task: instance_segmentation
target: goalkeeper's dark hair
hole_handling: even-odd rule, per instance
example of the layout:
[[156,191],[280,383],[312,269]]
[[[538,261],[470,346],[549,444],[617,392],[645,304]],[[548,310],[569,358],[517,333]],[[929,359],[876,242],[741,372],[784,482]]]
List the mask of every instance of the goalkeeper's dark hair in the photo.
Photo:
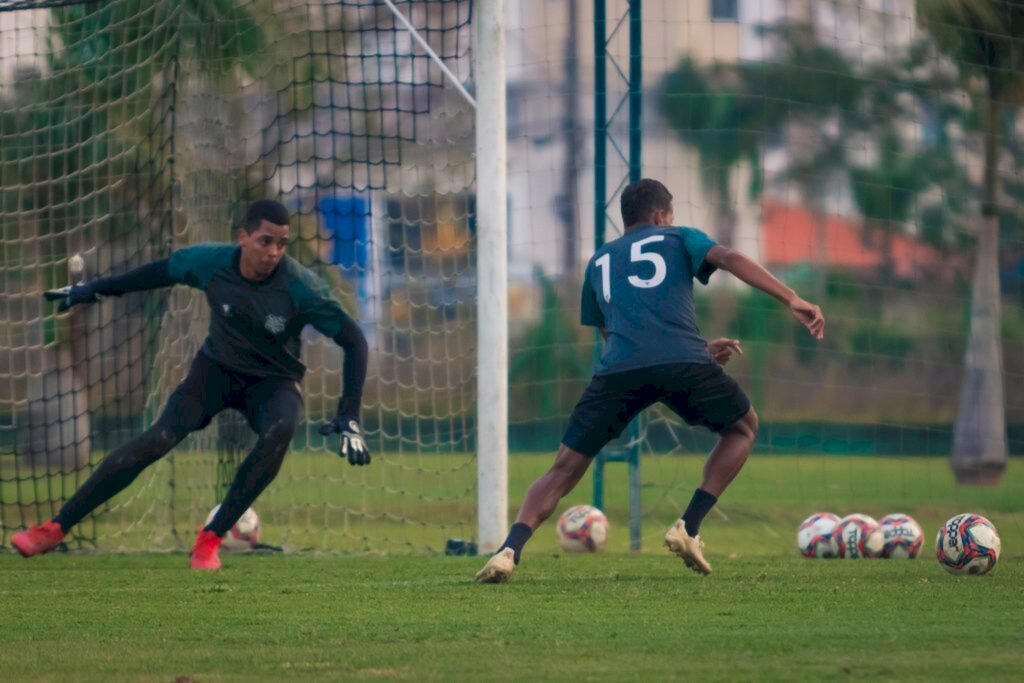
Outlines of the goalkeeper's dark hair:
[[661,182],[653,179],[641,179],[631,184],[624,189],[620,198],[620,208],[624,226],[628,227],[650,220],[654,211],[671,211],[673,196]]
[[276,225],[289,225],[289,214],[285,206],[275,200],[261,199],[251,203],[246,212],[242,227],[247,233],[252,234],[257,230],[264,219]]

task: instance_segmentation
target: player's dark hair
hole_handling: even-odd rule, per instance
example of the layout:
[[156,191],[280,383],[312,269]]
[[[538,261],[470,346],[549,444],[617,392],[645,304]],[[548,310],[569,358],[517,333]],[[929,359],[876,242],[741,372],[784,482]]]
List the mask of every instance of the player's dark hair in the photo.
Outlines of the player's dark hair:
[[650,219],[654,211],[670,211],[673,197],[666,187],[659,181],[645,178],[632,183],[624,189],[620,197],[620,207],[624,226],[629,227]]
[[242,227],[247,233],[252,234],[258,229],[264,219],[276,225],[289,225],[289,214],[286,208],[278,201],[267,199],[261,199],[251,203],[246,212]]

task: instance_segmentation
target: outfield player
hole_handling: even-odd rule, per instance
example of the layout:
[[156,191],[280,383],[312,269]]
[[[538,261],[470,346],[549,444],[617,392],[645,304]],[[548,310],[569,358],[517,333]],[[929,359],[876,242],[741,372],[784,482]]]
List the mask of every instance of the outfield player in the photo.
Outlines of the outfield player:
[[339,452],[354,465],[368,465],[371,457],[360,431],[359,412],[367,365],[367,344],[361,330],[310,271],[285,254],[289,233],[289,215],[283,204],[267,199],[250,204],[235,244],[204,244],[176,250],[171,256],[121,275],[49,292],[47,298],[60,300],[59,310],[97,301],[100,297],[184,284],[204,291],[212,312],[209,332],[185,379],[173,392],[161,416],[149,429],[112,451],[52,520],[13,535],[12,544],[25,558],[54,549],[70,529],[100,505],[127,487],[144,469],[161,458],[190,433],[205,428],[220,411],[230,407],[242,413],[259,438],[241,465],[215,517],[199,533],[189,558],[192,569],[219,569],[219,548],[222,538],[277,474],[304,409],[299,384],[305,371],[301,356],[301,332],[308,323],[344,348],[343,391],[334,420],[320,428],[322,434],[340,433]]
[[707,343],[699,334],[693,299],[693,280],[706,284],[715,269],[722,269],[779,300],[819,340],[823,338],[825,321],[819,307],[804,300],[751,259],[713,241],[699,229],[673,227],[672,196],[660,181],[645,179],[629,185],[620,196],[625,235],[601,247],[589,261],[583,285],[581,324],[598,327],[606,343],[591,382],[575,406],[554,463],[547,473],[533,483],[504,544],[476,575],[478,583],[506,582],[518,564],[523,547],[537,527],[554,512],[559,501],[576,486],[596,454],[640,412],[657,401],[665,404],[690,424],[706,427],[720,436],[705,463],[702,479],[683,515],[665,534],[665,545],[697,573],[710,574],[699,533],[701,522],[745,463],[756,436],[759,420],[746,394],[722,369],[734,351],[741,352],[738,340],[717,339]]

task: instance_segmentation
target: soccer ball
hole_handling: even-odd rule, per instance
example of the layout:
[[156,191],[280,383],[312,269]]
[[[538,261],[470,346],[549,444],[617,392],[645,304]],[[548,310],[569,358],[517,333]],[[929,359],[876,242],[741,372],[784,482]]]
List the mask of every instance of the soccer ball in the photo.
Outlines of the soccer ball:
[[875,519],[865,514],[855,513],[842,518],[836,528],[835,534],[837,545],[838,556],[842,558],[879,558],[884,548],[884,539],[881,527]]
[[588,505],[576,505],[566,510],[559,519],[557,525],[557,532],[560,545],[563,550],[570,552],[592,552],[600,550],[607,542],[609,523],[604,513],[595,507]]
[[923,545],[923,533],[917,522],[911,516],[900,513],[892,513],[882,518],[881,524],[884,540],[882,557],[889,558],[914,558],[918,556]]
[[[221,547],[227,550],[239,551],[249,549],[258,542],[261,525],[258,515],[252,508],[248,508],[237,522],[225,535]],[[204,525],[210,524],[221,506],[217,504],[210,512]]]
[[797,537],[797,546],[804,558],[833,558],[837,556],[837,545],[834,532],[840,520],[837,515],[827,512],[813,514],[802,522],[798,530]]
[[1001,540],[994,525],[984,517],[969,512],[952,517],[939,529],[936,540],[936,558],[947,571],[953,574],[985,574],[992,570],[998,561],[1001,549]]

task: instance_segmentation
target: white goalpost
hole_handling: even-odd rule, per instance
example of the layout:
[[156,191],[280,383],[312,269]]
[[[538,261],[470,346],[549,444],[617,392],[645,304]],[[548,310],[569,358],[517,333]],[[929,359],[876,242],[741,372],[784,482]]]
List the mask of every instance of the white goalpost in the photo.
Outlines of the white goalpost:
[[478,97],[473,97],[415,28],[390,0],[384,0],[390,11],[445,75],[447,79],[475,109],[477,210],[477,434],[478,548],[483,553],[495,552],[503,539],[508,523],[508,347],[507,181],[505,39],[504,0],[482,0],[477,3],[474,37],[474,69]]
[[477,399],[478,541],[480,553],[494,552],[503,540],[508,524],[508,338],[506,119],[504,0],[483,0],[477,4],[475,60],[478,103],[476,113],[477,252],[478,366],[477,371],[478,393]]

